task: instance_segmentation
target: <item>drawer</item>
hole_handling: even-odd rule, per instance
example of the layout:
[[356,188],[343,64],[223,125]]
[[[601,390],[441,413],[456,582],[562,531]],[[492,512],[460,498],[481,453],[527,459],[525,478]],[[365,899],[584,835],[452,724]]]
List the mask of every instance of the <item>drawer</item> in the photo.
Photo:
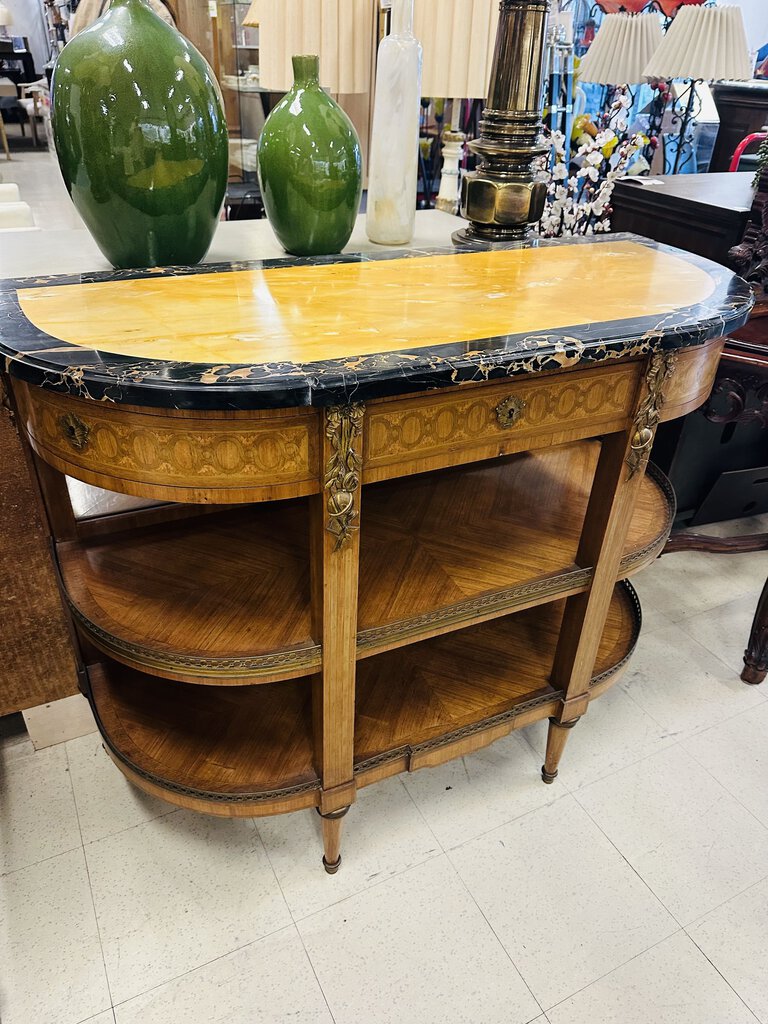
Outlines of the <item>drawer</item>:
[[146,409],[92,401],[61,395],[17,381],[13,383],[21,420],[36,453],[55,468],[85,482],[114,491],[166,501],[209,503],[238,503],[304,495],[319,491],[320,421],[318,410],[308,409],[197,413],[181,410]]
[[566,442],[627,427],[633,409],[644,361],[631,362],[528,377],[430,392],[409,397],[368,403],[366,414],[363,451],[363,478],[366,483],[389,478],[408,472],[418,472]]

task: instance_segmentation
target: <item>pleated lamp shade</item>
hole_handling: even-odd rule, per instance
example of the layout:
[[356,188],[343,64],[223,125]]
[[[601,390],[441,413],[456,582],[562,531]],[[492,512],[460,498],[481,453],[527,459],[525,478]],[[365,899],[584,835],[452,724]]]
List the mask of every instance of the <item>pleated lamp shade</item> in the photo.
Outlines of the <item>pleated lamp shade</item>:
[[646,76],[645,67],[662,42],[663,36],[658,15],[653,13],[643,14],[614,13],[605,17],[589,49],[581,61],[579,72],[580,82],[607,85],[632,85],[644,81]]
[[374,42],[374,22],[376,7],[372,0],[253,0],[242,24],[259,27],[260,86],[276,92],[285,92],[293,85],[292,56],[302,54],[318,54],[320,58],[320,84],[332,92],[342,94],[367,93],[371,88],[372,51]]
[[487,94],[499,16],[499,0],[420,0],[415,0],[414,13],[414,34],[421,43],[423,51],[422,96],[452,98],[485,98]]
[[752,78],[752,68],[741,9],[733,6],[716,7],[686,6],[679,11],[658,48],[644,69],[644,74],[649,77],[666,79],[677,78],[700,79],[706,81],[731,80],[746,80]]

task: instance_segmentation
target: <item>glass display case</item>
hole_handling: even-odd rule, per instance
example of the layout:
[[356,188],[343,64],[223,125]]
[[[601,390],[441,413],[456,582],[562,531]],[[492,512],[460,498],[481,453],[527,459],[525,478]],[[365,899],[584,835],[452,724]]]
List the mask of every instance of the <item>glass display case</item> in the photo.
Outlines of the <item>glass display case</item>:
[[219,75],[223,94],[230,139],[230,179],[248,182],[256,180],[257,162],[256,145],[267,114],[270,108],[270,94],[259,84],[259,29],[242,25],[249,8],[249,0],[218,0],[217,9],[220,71]]

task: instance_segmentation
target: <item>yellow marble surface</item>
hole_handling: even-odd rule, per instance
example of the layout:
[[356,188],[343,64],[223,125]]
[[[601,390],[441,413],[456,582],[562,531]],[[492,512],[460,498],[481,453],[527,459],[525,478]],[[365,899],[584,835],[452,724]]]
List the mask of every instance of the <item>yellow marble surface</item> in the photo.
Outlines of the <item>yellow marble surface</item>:
[[24,289],[17,292],[22,309],[30,321],[53,338],[79,346],[141,358],[221,364],[284,361],[306,362],[390,352],[504,335],[545,333],[575,325],[643,317],[663,319],[664,313],[706,300],[715,287],[709,274],[681,259],[634,242],[618,241],[587,246],[579,245],[430,256],[361,263],[263,269]]

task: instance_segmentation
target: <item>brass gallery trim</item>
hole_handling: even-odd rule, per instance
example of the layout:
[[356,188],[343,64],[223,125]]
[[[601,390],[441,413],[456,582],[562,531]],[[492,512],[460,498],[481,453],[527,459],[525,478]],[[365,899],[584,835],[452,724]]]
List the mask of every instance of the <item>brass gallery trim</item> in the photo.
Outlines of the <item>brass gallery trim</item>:
[[167,791],[213,803],[241,804],[275,802],[322,789],[320,779],[274,790],[231,794],[214,791],[202,790],[182,785],[163,778],[136,765],[116,747],[107,734],[92,696],[89,701],[103,741],[116,758],[137,776]]
[[647,460],[664,403],[664,389],[675,368],[677,358],[675,352],[655,352],[651,358],[645,379],[646,394],[638,409],[634,423],[634,430],[629,453],[626,460],[629,470],[630,480]]
[[362,466],[362,457],[356,446],[361,435],[364,415],[364,406],[361,402],[347,405],[329,407],[325,414],[325,434],[331,446],[331,452],[326,466],[324,488],[327,493],[327,507],[328,519],[326,528],[336,539],[335,551],[341,549],[358,527],[359,511],[355,504],[359,491]]
[[88,447],[91,428],[73,412],[69,412],[59,417],[58,422],[63,437],[69,444],[72,448],[79,452],[83,451]]
[[404,757],[410,761],[413,755],[444,746],[456,741],[491,729],[497,726],[511,721],[528,711],[537,707],[548,705],[563,698],[563,691],[554,690],[550,692],[520,703],[510,710],[477,722],[423,743],[403,746],[372,757],[355,765],[353,774],[358,775],[389,762]]
[[598,685],[620,672],[626,665],[632,657],[639,638],[642,622],[642,610],[638,596],[632,584],[627,580],[622,580],[621,585],[625,590],[630,600],[634,614],[633,630],[629,649],[626,654],[615,666],[596,676],[590,682],[590,688]]
[[133,661],[149,667],[176,669],[205,676],[235,677],[240,674],[256,678],[260,675],[284,668],[301,668],[316,669],[321,663],[321,649],[319,645],[299,650],[259,656],[207,658],[169,653],[166,657],[158,652],[119,638],[92,622],[77,606],[67,593],[66,598],[73,615],[89,634],[93,638],[110,652],[127,656]]

